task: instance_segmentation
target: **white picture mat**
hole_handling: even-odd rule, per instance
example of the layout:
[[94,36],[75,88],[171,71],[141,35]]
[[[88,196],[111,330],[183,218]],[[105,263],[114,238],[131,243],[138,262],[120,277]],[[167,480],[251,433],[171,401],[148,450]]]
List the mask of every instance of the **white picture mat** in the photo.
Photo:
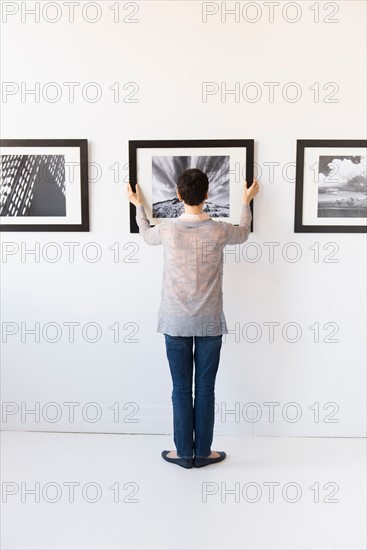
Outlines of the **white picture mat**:
[[[80,168],[80,147],[66,147],[12,146],[10,147],[1,147],[0,154],[5,155],[65,155],[65,180],[66,202],[66,216],[0,216],[0,224],[30,225],[43,224],[81,224],[81,191]],[[77,163],[78,165],[69,163]]]
[[[141,188],[144,200],[144,208],[152,226],[171,218],[153,218],[152,211],[152,156],[230,156],[230,186],[229,190],[230,202],[230,217],[215,217],[213,219],[235,224],[239,223],[242,204],[243,186],[246,179],[246,163],[247,147],[197,147],[171,148],[143,148],[137,149],[137,180]],[[246,182],[249,187],[253,182]]]
[[359,147],[305,147],[304,152],[304,170],[303,193],[303,198],[302,221],[303,225],[350,225],[363,226],[366,224],[367,218],[358,218],[336,217],[321,218],[317,216],[318,194],[318,190],[319,184],[316,179],[316,173],[314,169],[316,163],[319,164],[319,156],[365,156],[367,152],[367,148]]

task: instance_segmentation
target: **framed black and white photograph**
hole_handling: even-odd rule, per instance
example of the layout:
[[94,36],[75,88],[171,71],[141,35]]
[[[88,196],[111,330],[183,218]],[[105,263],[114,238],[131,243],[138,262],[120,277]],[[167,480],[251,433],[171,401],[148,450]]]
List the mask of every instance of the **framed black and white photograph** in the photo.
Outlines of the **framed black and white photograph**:
[[[177,179],[187,168],[198,168],[207,174],[209,181],[208,198],[205,202],[203,212],[208,214],[213,218],[238,225],[242,204],[243,184],[246,180],[248,186],[252,185],[254,164],[254,140],[248,139],[239,139],[235,140],[163,140],[129,141],[129,180],[134,192],[137,181],[143,194],[145,211],[152,227],[166,219],[178,217],[184,212],[184,206],[177,196]],[[135,219],[136,211],[135,206],[130,203],[130,233],[138,233],[139,229]],[[250,207],[253,212],[253,205],[251,200]],[[251,232],[253,228],[251,223]]]
[[0,139],[1,155],[0,194],[0,230],[5,231],[89,231],[88,176],[88,141],[84,139]]
[[367,187],[366,170],[367,140],[297,140],[295,219],[294,232],[366,232],[367,226]]

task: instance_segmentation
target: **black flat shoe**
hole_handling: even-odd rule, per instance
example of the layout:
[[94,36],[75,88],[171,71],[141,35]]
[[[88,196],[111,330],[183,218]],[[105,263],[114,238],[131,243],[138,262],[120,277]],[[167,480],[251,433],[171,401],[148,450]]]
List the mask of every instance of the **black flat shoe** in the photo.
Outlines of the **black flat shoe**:
[[184,468],[189,469],[193,467],[193,458],[171,458],[166,455],[171,451],[167,450],[163,450],[161,454],[161,455],[165,461],[176,464]]
[[193,461],[193,465],[198,468],[201,467],[211,464],[223,461],[226,457],[226,454],[223,450],[222,452],[216,451],[218,452],[220,456],[218,457],[213,458],[205,457],[195,457]]

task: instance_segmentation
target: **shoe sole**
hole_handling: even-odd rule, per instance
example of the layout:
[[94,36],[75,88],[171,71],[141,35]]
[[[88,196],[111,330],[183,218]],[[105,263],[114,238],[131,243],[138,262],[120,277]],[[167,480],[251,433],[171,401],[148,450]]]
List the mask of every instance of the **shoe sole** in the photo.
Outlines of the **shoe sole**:
[[195,458],[193,463],[194,467],[198,468],[223,461],[226,457],[226,455],[224,452],[220,452],[220,456],[215,458],[204,458],[206,457],[200,458]]
[[164,460],[170,463],[172,463],[180,466],[186,469],[191,469],[193,466],[193,459],[189,459],[179,458],[176,459],[165,456],[171,451],[162,451],[161,455]]

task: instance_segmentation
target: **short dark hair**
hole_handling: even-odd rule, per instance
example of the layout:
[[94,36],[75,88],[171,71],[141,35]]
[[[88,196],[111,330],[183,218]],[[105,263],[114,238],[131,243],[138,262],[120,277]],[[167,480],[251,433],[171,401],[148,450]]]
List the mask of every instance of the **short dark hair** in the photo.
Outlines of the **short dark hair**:
[[193,206],[201,204],[205,199],[209,185],[209,181],[207,175],[199,169],[195,168],[191,168],[183,172],[178,178],[177,183],[178,192],[183,200],[187,205]]

